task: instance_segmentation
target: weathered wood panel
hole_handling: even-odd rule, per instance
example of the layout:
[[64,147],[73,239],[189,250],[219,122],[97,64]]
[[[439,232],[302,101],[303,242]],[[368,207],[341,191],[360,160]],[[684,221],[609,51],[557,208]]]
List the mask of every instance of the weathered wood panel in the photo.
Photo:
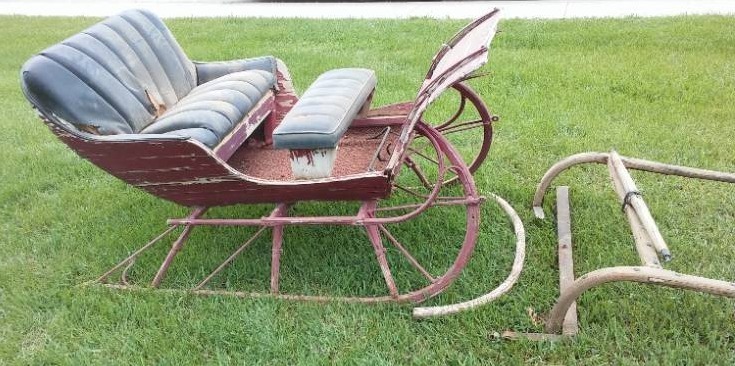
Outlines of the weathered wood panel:
[[384,197],[390,193],[390,183],[386,177],[375,173],[338,178],[284,182],[259,180],[246,176],[232,168],[205,146],[192,140],[148,141],[98,141],[75,136],[50,123],[51,129],[69,146],[81,156],[113,175],[156,196],[187,206],[215,206],[245,203],[270,203],[306,200],[362,200]]

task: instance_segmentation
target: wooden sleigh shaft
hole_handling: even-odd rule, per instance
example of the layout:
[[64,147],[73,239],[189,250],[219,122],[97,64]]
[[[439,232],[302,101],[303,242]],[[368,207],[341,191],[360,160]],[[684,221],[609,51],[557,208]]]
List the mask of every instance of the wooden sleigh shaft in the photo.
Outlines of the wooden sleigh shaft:
[[574,274],[570,208],[568,186],[557,187],[557,225],[559,238],[558,257],[560,276],[560,295],[546,320],[545,333],[527,333],[505,332],[504,337],[512,339],[553,340],[577,334],[579,330],[576,306],[576,300],[586,291],[605,284],[615,282],[633,282],[695,291],[724,297],[735,298],[735,282],[692,275],[664,269],[662,263],[671,260],[672,255],[649,210],[627,169],[631,168],[655,173],[731,183],[735,183],[735,174],[673,165],[621,156],[615,150],[608,153],[585,153],[573,155],[553,165],[546,173],[538,186],[533,204],[537,217],[543,217],[542,202],[545,193],[555,177],[568,168],[578,164],[589,163],[607,164],[613,188],[631,227],[636,251],[641,261],[641,266],[617,266],[597,269],[576,278]]

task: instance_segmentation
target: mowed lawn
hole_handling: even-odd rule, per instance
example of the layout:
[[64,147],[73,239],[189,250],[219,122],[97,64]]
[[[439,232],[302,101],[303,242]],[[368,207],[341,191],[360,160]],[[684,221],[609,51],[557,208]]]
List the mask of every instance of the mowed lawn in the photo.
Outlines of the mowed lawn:
[[[576,338],[556,343],[509,342],[494,337],[503,330],[542,331],[530,314],[545,315],[558,295],[554,219],[535,220],[529,206],[536,183],[552,163],[575,152],[617,150],[624,155],[704,168],[735,171],[735,18],[710,16],[647,19],[538,21],[504,20],[492,48],[488,77],[472,82],[500,119],[489,159],[476,175],[478,189],[506,197],[524,219],[528,236],[528,259],[520,281],[507,296],[478,310],[435,320],[413,321],[408,305],[319,304],[224,297],[203,298],[175,292],[119,292],[80,285],[103,272],[165,227],[165,218],[183,216],[187,210],[125,185],[72,153],[36,117],[20,92],[19,68],[31,55],[98,21],[92,18],[0,17],[0,302],[0,364],[122,364],[126,363],[349,364],[542,364],[735,364],[735,304],[732,300],[662,288],[628,284],[607,285],[584,294],[579,303],[581,333]],[[375,105],[412,99],[435,50],[462,25],[462,21],[409,20],[349,21],[183,19],[166,21],[192,60],[223,60],[270,54],[286,61],[301,92],[323,71],[347,65],[375,69],[380,80]],[[735,280],[735,186],[635,172],[636,179],[676,259],[666,268],[718,278]],[[345,294],[371,292],[382,282],[365,235],[354,229],[322,227],[286,231],[283,291]],[[615,198],[604,166],[574,168],[556,182],[570,186],[577,275],[604,266],[638,263],[629,229]],[[480,241],[474,258],[455,286],[426,304],[444,304],[481,295],[503,281],[512,261],[513,237],[508,221],[490,201],[483,208]],[[164,287],[185,288],[195,283],[248,236],[244,229],[211,230],[196,235],[174,264]],[[264,239],[236,262],[221,286],[267,291],[270,247]],[[444,233],[463,229],[461,215],[439,213],[402,232],[404,240],[426,252],[443,253],[449,244]],[[268,208],[242,206],[217,210],[221,216],[258,217]],[[150,274],[167,248],[160,247],[138,265]],[[314,205],[312,215],[330,207]],[[550,194],[546,206],[550,214],[554,194]]]

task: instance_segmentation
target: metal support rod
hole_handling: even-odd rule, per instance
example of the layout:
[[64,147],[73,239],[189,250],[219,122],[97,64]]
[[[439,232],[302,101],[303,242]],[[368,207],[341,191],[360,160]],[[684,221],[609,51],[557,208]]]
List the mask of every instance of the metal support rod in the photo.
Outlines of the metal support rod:
[[379,228],[388,239],[406,258],[421,274],[431,282],[433,282],[436,280],[399,242],[395,238],[384,226],[378,225]]
[[[272,255],[271,268],[270,289],[271,293],[276,294],[279,292],[280,269],[280,259],[282,252],[283,235],[284,227],[283,225],[278,225],[273,227],[272,242]],[[290,205],[281,203],[283,204],[278,204],[269,217],[282,217],[287,215],[288,209]]]
[[143,252],[155,244],[159,241],[164,237],[177,228],[176,226],[171,226],[155,238],[139,249],[134,252],[129,256],[110,269],[94,281],[99,282],[105,282],[112,273],[133,261],[136,258]]
[[398,290],[390,270],[388,262],[385,253],[386,251],[382,243],[382,239],[377,225],[370,225],[365,227],[369,238],[372,245],[379,265],[390,294],[394,298],[398,297]]
[[[439,206],[447,206],[464,205],[481,203],[486,198],[482,197],[478,198],[471,198],[467,199],[450,197],[453,200],[443,200],[443,197],[437,197],[437,201],[433,202],[430,207]],[[414,209],[423,205],[421,204],[408,204],[404,205],[393,206],[378,208],[375,210],[376,212],[387,211],[401,210]]]
[[477,119],[472,121],[464,122],[457,124],[453,124],[446,127],[437,127],[438,131],[442,132],[443,135],[447,135],[443,132],[451,131],[459,128],[463,128],[462,130],[467,129],[464,127],[476,128],[484,125],[491,122],[481,119]]
[[262,227],[246,241],[231,255],[212,272],[193,289],[194,291],[202,289],[209,281],[226,267],[236,258],[254,241],[265,231],[266,227]]
[[443,131],[442,132],[443,135],[447,135],[451,134],[465,131],[481,127],[485,127],[486,123],[478,123],[478,124],[462,127],[464,128],[454,128]]
[[121,273],[120,278],[120,282],[123,284],[127,285],[129,284],[128,279],[128,274],[131,269],[134,266],[135,262],[135,258],[128,263],[128,264],[123,270]]
[[[388,262],[385,253],[386,251],[383,245],[378,225],[366,225],[365,228],[369,239],[372,245],[379,265],[390,294],[394,298],[398,297],[398,290],[390,270]],[[376,205],[376,201],[365,201],[361,208],[361,215],[365,215],[369,217],[373,216]]]
[[152,282],[151,281],[151,286],[155,288],[159,287],[165,276],[170,265],[175,257],[181,249],[188,238],[193,228],[192,226],[186,226],[180,235],[177,239],[173,244],[167,255],[161,265]]
[[[193,227],[187,224],[178,239],[173,243],[171,248],[161,266],[155,276],[151,284],[152,287],[157,288],[165,277],[167,271],[174,258],[181,249],[188,238]],[[205,213],[207,209],[206,207],[201,207],[193,210],[187,219],[195,219]]]
[[182,295],[191,294],[205,296],[230,296],[240,298],[265,298],[286,300],[299,301],[308,301],[325,303],[330,302],[358,303],[367,304],[383,303],[395,301],[395,299],[389,296],[367,297],[343,297],[311,295],[285,294],[281,293],[277,294],[254,292],[203,289],[197,290],[193,290],[171,289],[167,288],[159,289],[152,289],[148,287],[143,287],[135,285],[101,284],[105,288],[138,292],[148,292],[154,290],[159,293],[166,293]]
[[431,189],[431,184],[428,180],[419,166],[408,156],[406,156],[404,162],[405,166],[406,165],[414,172],[421,183],[425,188]]
[[373,157],[369,163],[367,169],[367,171],[374,171],[373,167],[376,161],[379,159],[380,153],[386,142],[388,137],[389,136],[391,131],[391,127],[385,127],[385,131],[383,134],[383,136],[379,145],[375,152]]
[[[571,219],[569,199],[569,191],[567,186],[557,187],[556,204],[558,243],[559,287],[561,296],[568,291],[574,282],[573,257],[573,253],[571,227]],[[577,334],[579,330],[578,322],[577,305],[575,299],[570,305],[563,318],[561,328],[561,334],[539,333],[532,333],[509,331],[502,332],[502,338],[512,340],[518,340],[522,339],[536,341],[557,341]]]
[[271,267],[270,290],[272,294],[278,294],[279,290],[280,270],[280,258],[282,253],[282,249],[284,226],[280,225],[273,227],[272,240],[272,254]]
[[433,158],[413,148],[408,147],[407,150],[419,156],[436,165],[439,165],[439,162]]

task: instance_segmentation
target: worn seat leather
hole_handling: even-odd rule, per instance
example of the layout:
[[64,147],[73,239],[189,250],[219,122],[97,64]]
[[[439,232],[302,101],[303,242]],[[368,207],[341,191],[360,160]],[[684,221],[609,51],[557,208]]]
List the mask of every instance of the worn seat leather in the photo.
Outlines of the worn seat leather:
[[275,84],[276,60],[272,57],[227,62],[195,63],[188,58],[163,22],[153,14],[144,10],[130,10],[105,20],[41,52],[25,63],[21,71],[21,79],[24,92],[30,101],[45,115],[70,123],[82,131],[95,135],[125,134],[129,138],[135,138],[136,134],[167,134],[190,137],[212,147],[216,146]]
[[334,148],[359,112],[376,86],[377,81],[374,71],[368,69],[354,68],[345,68],[332,70],[320,75],[310,87],[306,90],[301,98],[285,117],[273,133],[274,148],[303,149]]
[[231,73],[196,87],[170,109],[166,111],[152,123],[140,131],[141,133],[168,134],[193,138],[211,147],[217,145],[243,118],[274,84],[274,75],[268,72],[259,70],[252,70]]

